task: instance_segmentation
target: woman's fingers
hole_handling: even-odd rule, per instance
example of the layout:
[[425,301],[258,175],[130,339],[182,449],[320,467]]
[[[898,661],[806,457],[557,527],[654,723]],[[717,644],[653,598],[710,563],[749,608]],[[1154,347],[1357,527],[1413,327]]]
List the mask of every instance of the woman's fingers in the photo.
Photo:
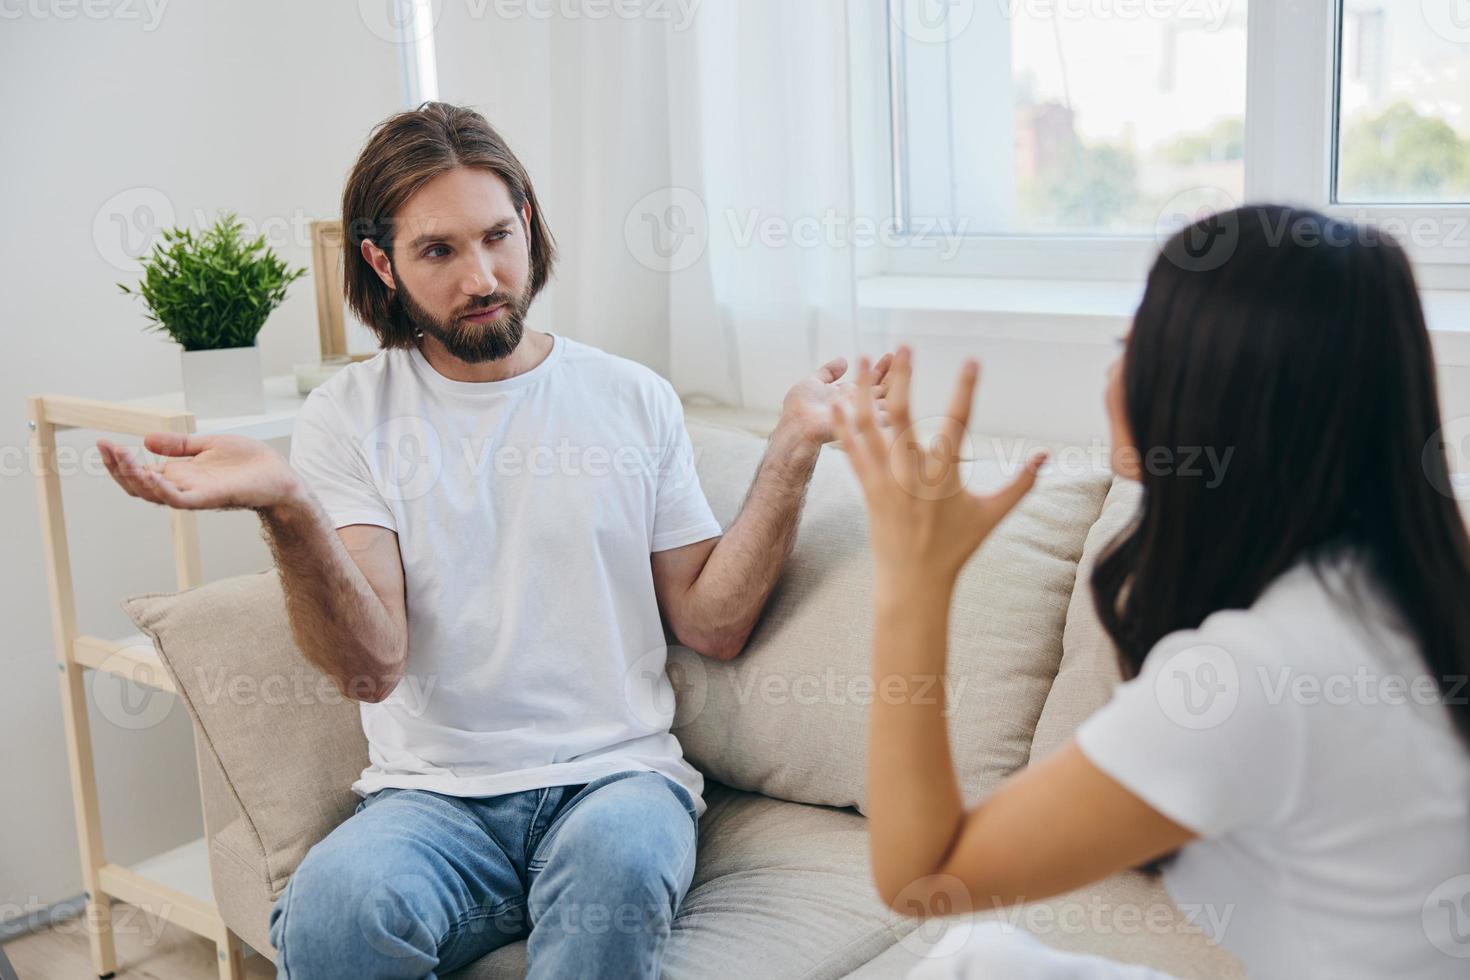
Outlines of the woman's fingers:
[[839,444],[849,458],[850,464],[861,482],[866,483],[871,464],[864,444],[855,434],[841,402],[831,405],[833,427],[838,437]]
[[997,521],[1011,511],[1035,485],[1038,471],[1048,458],[1048,452],[1040,451],[1031,456],[1018,475],[1007,485],[995,493],[985,498],[986,503],[994,509],[994,519]]
[[858,437],[863,441],[870,456],[876,460],[883,458],[887,451],[887,446],[876,422],[876,405],[873,393],[872,366],[866,356],[859,358],[856,399],[855,427]]
[[872,389],[871,366],[867,356],[859,356],[853,395],[854,417],[855,430],[861,432],[865,420],[871,419],[872,403]]
[[912,364],[911,350],[905,346],[901,346],[895,355],[888,377],[888,389],[885,401],[891,422],[895,430],[902,435],[910,426],[909,406],[909,392]]
[[962,368],[946,414],[946,422],[943,430],[951,439],[954,446],[958,447],[967,429],[980,372],[980,365],[976,360],[968,359]]

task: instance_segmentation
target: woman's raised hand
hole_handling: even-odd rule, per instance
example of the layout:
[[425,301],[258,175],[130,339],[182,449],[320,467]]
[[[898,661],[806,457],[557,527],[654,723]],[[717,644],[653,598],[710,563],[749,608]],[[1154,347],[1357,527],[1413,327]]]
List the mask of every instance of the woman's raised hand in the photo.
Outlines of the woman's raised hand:
[[887,410],[889,425],[881,428],[876,417],[872,366],[866,357],[859,359],[856,400],[851,419],[839,403],[833,406],[833,425],[862,486],[869,514],[869,531],[880,590],[924,585],[951,587],[964,564],[994,528],[1034,485],[1037,472],[1047,457],[1044,451],[1034,454],[1014,481],[993,494],[975,494],[965,488],[958,450],[964,442],[980,371],[978,361],[966,361],[937,435],[926,446],[919,441],[910,416],[909,395],[913,354],[907,346],[899,348],[888,374]]

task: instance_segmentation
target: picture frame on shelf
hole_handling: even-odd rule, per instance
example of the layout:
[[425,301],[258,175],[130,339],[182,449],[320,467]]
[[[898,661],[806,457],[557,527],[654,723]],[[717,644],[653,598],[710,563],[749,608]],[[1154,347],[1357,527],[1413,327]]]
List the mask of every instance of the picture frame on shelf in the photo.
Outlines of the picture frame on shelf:
[[379,353],[378,339],[369,328],[358,320],[347,307],[343,291],[344,263],[344,236],[341,220],[314,220],[310,226],[312,245],[312,269],[316,292],[318,329],[323,363],[345,357],[353,361],[364,361]]

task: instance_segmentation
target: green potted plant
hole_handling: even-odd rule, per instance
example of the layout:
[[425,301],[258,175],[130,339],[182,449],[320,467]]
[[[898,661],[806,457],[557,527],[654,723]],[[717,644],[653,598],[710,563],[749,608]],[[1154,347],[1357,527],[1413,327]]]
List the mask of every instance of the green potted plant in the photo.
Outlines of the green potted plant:
[[212,227],[197,235],[186,227],[163,230],[162,239],[142,261],[142,278],[134,288],[118,283],[122,292],[142,298],[148,309],[149,329],[165,333],[181,346],[185,399],[188,410],[201,417],[257,414],[264,411],[263,380],[257,338],[270,313],[282,302],[290,284],[307,272],[304,268],[292,270],[265,245],[264,234],[249,242],[244,238],[242,225],[233,212],[225,212]]

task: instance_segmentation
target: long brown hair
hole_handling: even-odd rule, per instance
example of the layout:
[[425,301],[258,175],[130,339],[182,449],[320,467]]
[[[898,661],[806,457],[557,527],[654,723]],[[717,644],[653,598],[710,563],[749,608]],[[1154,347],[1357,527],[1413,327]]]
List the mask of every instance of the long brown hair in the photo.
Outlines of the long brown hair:
[[405,202],[428,181],[459,166],[476,167],[496,174],[506,185],[517,211],[529,204],[530,300],[542,291],[555,265],[556,245],[536,197],[530,175],[497,131],[479,113],[469,108],[431,101],[382,121],[371,133],[348,178],[341,203],[344,234],[344,291],[347,304],[360,321],[375,332],[383,349],[413,347],[415,332],[394,296],[362,254],[361,243],[365,238],[392,257],[395,215]]
[[1435,365],[1411,266],[1403,248],[1381,232],[1304,210],[1264,204],[1214,216],[1185,229],[1167,243],[1152,270],[1130,336],[1122,370],[1124,413],[1140,454],[1152,447],[1210,447],[1232,455],[1218,484],[1175,472],[1144,471],[1142,510],[1098,562],[1090,582],[1101,622],[1116,644],[1125,676],[1136,676],[1153,645],[1173,630],[1196,628],[1216,610],[1249,607],[1273,579],[1304,558],[1321,576],[1322,560],[1345,549],[1361,558],[1417,643],[1424,661],[1440,686],[1456,726],[1470,748],[1470,704],[1461,688],[1470,670],[1470,539],[1453,495],[1439,410]]

